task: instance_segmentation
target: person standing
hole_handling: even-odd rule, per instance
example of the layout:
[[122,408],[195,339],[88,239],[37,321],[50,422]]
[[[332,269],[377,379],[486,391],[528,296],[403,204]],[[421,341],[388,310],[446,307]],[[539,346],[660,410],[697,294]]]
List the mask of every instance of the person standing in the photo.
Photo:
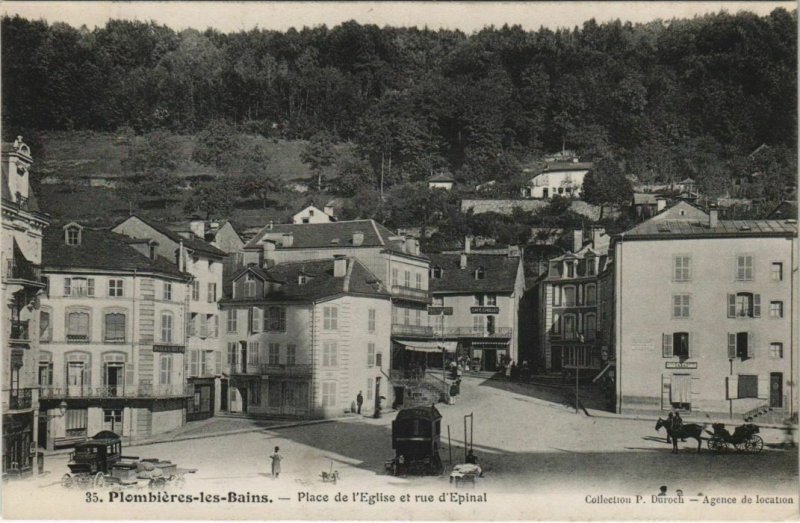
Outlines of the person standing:
[[359,392],[356,399],[357,407],[357,413],[361,415],[361,411],[364,399],[362,393],[362,391],[359,391]]
[[281,471],[281,465],[282,457],[279,452],[279,448],[277,445],[274,449],[274,453],[270,457],[272,461],[272,474],[273,478],[278,478]]

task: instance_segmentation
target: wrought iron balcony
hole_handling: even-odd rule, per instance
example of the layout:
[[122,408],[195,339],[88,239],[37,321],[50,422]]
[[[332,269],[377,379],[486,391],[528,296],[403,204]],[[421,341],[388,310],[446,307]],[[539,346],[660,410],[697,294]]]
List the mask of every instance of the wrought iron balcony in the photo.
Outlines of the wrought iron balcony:
[[430,303],[431,300],[429,292],[427,290],[403,286],[397,285],[393,285],[391,288],[392,296],[412,301],[416,301],[426,303]]
[[21,389],[11,389],[7,391],[8,395],[8,406],[9,410],[20,410],[29,409],[32,407],[33,389],[29,388],[23,388]]
[[89,337],[88,334],[67,334],[66,337],[67,343],[84,343],[89,341]]
[[30,342],[29,320],[11,320],[11,331],[10,340],[17,341]]
[[76,399],[91,398],[160,398],[189,397],[194,395],[194,387],[190,385],[135,385],[125,386],[121,385],[96,387],[78,386],[57,387],[53,386],[43,386],[40,390],[40,399],[49,399],[72,398]]
[[397,335],[416,336],[433,337],[435,333],[432,326],[424,326],[400,324],[392,324],[392,334]]
[[6,258],[5,263],[4,279],[9,282],[14,281],[18,281],[32,283],[42,286],[41,267],[28,261],[23,256],[18,256],[15,258]]
[[310,377],[312,373],[312,366],[308,364],[292,365],[280,364],[260,364],[260,372],[262,375],[273,376],[300,377]]
[[461,337],[484,338],[511,338],[513,333],[513,328],[509,327],[496,327],[493,329],[473,327],[445,327],[443,330],[443,337]]

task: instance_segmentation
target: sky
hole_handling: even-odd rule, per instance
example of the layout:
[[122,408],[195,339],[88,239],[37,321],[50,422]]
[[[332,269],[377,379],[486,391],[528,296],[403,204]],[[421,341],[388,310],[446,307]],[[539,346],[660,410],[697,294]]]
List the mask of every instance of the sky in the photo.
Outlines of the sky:
[[212,27],[223,32],[232,32],[256,28],[283,30],[325,24],[331,27],[347,20],[380,25],[459,29],[469,33],[490,25],[517,24],[526,29],[535,30],[542,26],[553,28],[578,26],[592,17],[601,22],[619,18],[624,21],[640,22],[677,17],[689,17],[722,10],[732,13],[744,10],[763,15],[780,6],[792,11],[797,5],[793,2],[498,2],[484,3],[462,2],[161,2],[25,2],[3,1],[2,12],[8,15],[18,14],[29,19],[43,19],[50,23],[65,22],[75,27],[85,25],[90,28],[104,25],[108,19],[152,20],[177,30],[192,28],[200,30]]

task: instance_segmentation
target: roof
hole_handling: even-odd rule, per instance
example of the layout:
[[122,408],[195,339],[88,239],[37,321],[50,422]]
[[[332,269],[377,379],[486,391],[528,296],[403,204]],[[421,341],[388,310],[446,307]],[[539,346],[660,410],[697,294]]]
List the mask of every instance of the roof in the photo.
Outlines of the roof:
[[[467,265],[465,270],[460,268],[460,254],[437,254],[431,255],[431,268],[438,267],[442,269],[442,277],[430,279],[431,292],[462,292],[466,293],[485,292],[513,292],[515,285],[520,258],[505,255],[470,253],[467,257]],[[475,278],[475,270],[483,266],[485,277],[479,280]]]
[[559,161],[553,162],[546,162],[543,172],[566,171],[575,171],[590,170],[593,166],[593,162],[581,162]]
[[718,220],[716,227],[710,227],[708,221],[663,220],[655,221],[651,219],[640,224],[623,234],[624,240],[700,237],[731,237],[754,236],[774,236],[778,237],[793,236],[797,234],[797,223],[784,220]]
[[406,408],[399,411],[395,419],[396,420],[406,420],[421,419],[429,421],[435,421],[440,419],[443,417],[433,404],[431,407],[418,407]]
[[202,253],[214,256],[223,257],[228,256],[225,252],[205,241],[191,234],[188,238],[184,237],[177,232],[170,229],[167,225],[146,219],[139,215],[132,215],[125,220],[131,217],[135,217],[158,232],[176,243],[183,243],[185,248]]
[[429,178],[427,182],[455,182],[455,179],[449,174],[441,172]]
[[[334,296],[345,294],[371,295],[388,299],[390,296],[376,276],[355,258],[346,258],[348,262],[348,269],[344,277],[334,277],[334,259],[323,259],[281,263],[267,269],[252,265],[242,269],[233,276],[232,280],[235,281],[247,272],[252,272],[267,281],[280,283],[276,287],[270,290],[266,298],[239,298],[235,299],[228,297],[222,300],[223,303],[261,302],[272,301],[311,302]],[[301,274],[306,275],[309,279],[304,285],[298,281]]]
[[656,205],[659,197],[658,195],[651,193],[634,193],[633,197],[634,205]]
[[42,247],[42,258],[45,271],[79,269],[153,272],[177,278],[190,278],[189,274],[179,271],[173,263],[162,257],[150,259],[129,245],[127,237],[107,230],[83,228],[81,234],[81,244],[76,246],[65,245],[63,228],[50,227],[44,231]]
[[788,200],[784,200],[766,217],[770,219],[798,219],[798,206],[796,201]]

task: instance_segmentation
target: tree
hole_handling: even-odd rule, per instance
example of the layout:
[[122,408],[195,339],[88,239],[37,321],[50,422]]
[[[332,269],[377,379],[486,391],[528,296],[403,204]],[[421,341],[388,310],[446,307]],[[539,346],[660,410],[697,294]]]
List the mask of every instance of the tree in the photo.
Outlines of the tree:
[[179,165],[179,161],[175,153],[178,149],[177,139],[169,133],[164,131],[154,131],[137,140],[130,146],[128,157],[121,162],[126,175],[120,189],[130,201],[138,206],[148,200],[159,200],[165,208],[171,193],[175,193],[180,185],[180,179],[176,173]]
[[602,219],[605,206],[612,205],[620,206],[629,202],[632,197],[632,188],[630,182],[624,175],[615,161],[609,158],[601,158],[584,177],[581,193],[582,199],[588,203],[600,206],[600,219]]
[[199,212],[204,214],[206,219],[221,218],[229,215],[233,209],[235,199],[237,195],[237,188],[234,179],[227,177],[221,177],[209,182],[203,183],[193,188],[189,198],[185,201],[184,209],[187,214]]
[[334,163],[335,155],[333,140],[329,133],[323,131],[312,136],[300,155],[302,161],[308,165],[313,173],[317,176],[317,187],[318,191],[322,191],[322,183],[323,173]]
[[204,165],[215,167],[223,171],[235,164],[241,145],[240,137],[235,127],[225,120],[219,119],[211,121],[206,128],[197,135],[195,148],[192,153],[192,159]]
[[338,157],[332,167],[335,183],[332,188],[334,192],[349,196],[353,195],[366,188],[376,188],[376,181],[371,166],[366,162],[351,152],[346,152]]

